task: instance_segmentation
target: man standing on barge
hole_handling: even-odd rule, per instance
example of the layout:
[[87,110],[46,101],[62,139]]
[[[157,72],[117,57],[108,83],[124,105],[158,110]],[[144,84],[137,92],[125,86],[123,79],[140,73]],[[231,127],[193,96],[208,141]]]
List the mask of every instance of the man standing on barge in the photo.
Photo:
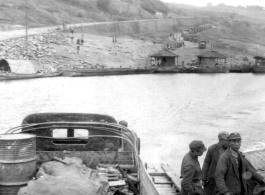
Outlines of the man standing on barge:
[[201,182],[201,176],[202,172],[198,159],[198,157],[203,155],[203,153],[207,150],[202,141],[197,140],[193,140],[189,145],[190,151],[184,156],[181,167],[181,179],[182,177],[181,186],[181,195],[193,195],[197,194],[202,195],[203,193]]
[[213,195],[217,194],[216,184],[214,174],[215,176],[215,172],[218,160],[220,155],[225,152],[228,147],[228,141],[227,139],[229,135],[229,133],[225,131],[223,131],[218,134],[218,138],[219,142],[210,146],[208,149],[204,162],[202,169],[202,184],[204,187],[204,195]]
[[249,194],[249,186],[247,185],[247,181],[244,177],[244,174],[249,173],[247,174],[251,176],[247,179],[252,179],[256,181],[261,184],[265,183],[265,179],[259,174],[253,168],[247,160],[239,150],[241,146],[241,137],[239,133],[231,133],[228,138],[230,148],[225,151],[219,158],[215,174],[216,184],[220,195],[244,195]]

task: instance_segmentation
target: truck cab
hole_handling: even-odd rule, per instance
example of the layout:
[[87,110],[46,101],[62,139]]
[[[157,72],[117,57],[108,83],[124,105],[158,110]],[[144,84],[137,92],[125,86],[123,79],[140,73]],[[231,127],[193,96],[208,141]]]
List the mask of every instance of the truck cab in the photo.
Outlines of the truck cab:
[[201,49],[205,49],[206,47],[206,40],[199,40],[198,43],[199,48]]

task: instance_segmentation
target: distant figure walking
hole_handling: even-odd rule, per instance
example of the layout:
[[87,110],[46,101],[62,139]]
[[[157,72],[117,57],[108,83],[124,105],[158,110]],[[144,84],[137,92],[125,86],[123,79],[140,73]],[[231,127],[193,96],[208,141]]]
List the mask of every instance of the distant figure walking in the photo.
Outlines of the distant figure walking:
[[67,28],[67,26],[65,22],[64,21],[62,25],[63,27],[63,31],[65,32]]
[[74,38],[73,34],[70,35],[71,43],[72,44],[73,44],[73,40]]
[[84,43],[84,35],[82,34],[80,42],[81,45],[85,44]]
[[72,26],[70,29],[70,33],[73,34],[74,34],[74,30]]
[[79,39],[77,39],[77,54],[79,54],[80,50],[81,40]]
[[112,38],[113,43],[116,43],[117,42],[117,38],[118,37],[114,36]]
[[77,45],[77,54],[79,54],[80,49],[80,45]]

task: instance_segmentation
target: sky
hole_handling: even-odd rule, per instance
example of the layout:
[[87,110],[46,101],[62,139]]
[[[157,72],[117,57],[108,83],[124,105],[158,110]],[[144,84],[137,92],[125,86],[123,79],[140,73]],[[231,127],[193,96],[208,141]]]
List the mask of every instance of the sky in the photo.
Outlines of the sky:
[[239,6],[256,5],[264,6],[265,8],[265,1],[263,0],[162,0],[163,2],[180,3],[192,5],[198,6],[203,7],[201,6],[206,6],[208,2],[211,2],[213,6],[214,5],[218,5],[219,3],[223,3],[227,5],[236,6],[241,5]]

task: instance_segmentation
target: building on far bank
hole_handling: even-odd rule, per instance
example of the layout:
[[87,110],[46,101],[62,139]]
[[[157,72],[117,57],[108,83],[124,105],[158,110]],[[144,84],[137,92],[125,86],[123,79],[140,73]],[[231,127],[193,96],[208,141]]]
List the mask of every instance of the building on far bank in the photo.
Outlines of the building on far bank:
[[253,73],[265,73],[265,57],[261,56],[255,56],[254,55],[255,63],[252,69]]
[[175,60],[177,57],[177,66],[178,64],[178,57],[180,56],[168,50],[164,49],[163,49],[158,52],[154,54],[150,55],[151,59],[152,65],[159,66],[175,66],[176,64],[176,60]]
[[265,57],[259,56],[254,56],[255,62],[255,66],[265,66]]
[[163,13],[158,11],[157,10],[155,14],[157,18],[163,18]]
[[223,55],[215,51],[207,51],[199,55],[197,61],[200,66],[201,66],[202,70],[202,72],[208,72],[215,73],[213,72],[220,73],[224,73],[229,71],[229,67],[227,67],[226,60],[226,56]]

